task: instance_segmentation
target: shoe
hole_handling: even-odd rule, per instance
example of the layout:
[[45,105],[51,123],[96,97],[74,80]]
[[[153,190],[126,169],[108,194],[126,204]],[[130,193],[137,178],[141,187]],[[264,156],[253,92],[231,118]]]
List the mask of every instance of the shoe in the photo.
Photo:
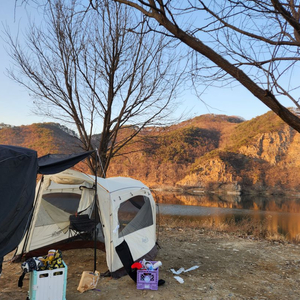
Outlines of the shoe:
[[159,279],[158,282],[158,286],[160,286],[164,284],[165,282],[165,280],[161,279]]

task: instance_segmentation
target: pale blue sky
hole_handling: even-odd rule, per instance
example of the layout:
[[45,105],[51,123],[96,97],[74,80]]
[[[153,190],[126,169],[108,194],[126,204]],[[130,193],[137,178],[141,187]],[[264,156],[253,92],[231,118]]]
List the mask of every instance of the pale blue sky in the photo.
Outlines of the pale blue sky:
[[[50,121],[40,117],[36,116],[30,111],[33,107],[32,102],[34,101],[30,97],[27,90],[26,90],[6,76],[6,69],[9,68],[11,63],[10,58],[7,54],[5,48],[8,48],[3,40],[4,35],[3,30],[4,26],[8,26],[13,36],[17,35],[18,31],[21,33],[26,27],[27,14],[25,8],[26,7],[15,7],[15,1],[13,0],[5,1],[7,0],[0,0],[0,55],[1,59],[0,68],[0,123],[2,123],[19,126],[20,125],[29,125],[33,123],[45,122]],[[27,11],[31,9],[28,7]]]
[[[270,110],[242,86],[239,86],[232,89],[211,88],[206,90],[202,98],[210,107],[207,106],[195,97],[192,92],[184,91],[180,99],[182,106],[179,108],[179,112],[185,110],[189,112],[191,117],[209,113],[220,114],[233,115],[242,117],[247,120],[265,113]],[[0,41],[0,55],[1,59],[0,70],[0,123],[10,124],[18,126],[23,125],[29,125],[33,123],[46,122],[52,121],[43,117],[34,115],[31,111],[33,108],[33,99],[28,95],[28,91],[14,82],[5,75],[5,70],[10,67],[11,61],[5,50],[5,43],[2,38]],[[8,25],[13,36],[17,35],[18,27],[20,31],[26,29],[26,12],[24,7],[17,7],[16,11],[14,10],[15,0],[0,0],[0,6],[1,34],[3,37],[3,26]]]

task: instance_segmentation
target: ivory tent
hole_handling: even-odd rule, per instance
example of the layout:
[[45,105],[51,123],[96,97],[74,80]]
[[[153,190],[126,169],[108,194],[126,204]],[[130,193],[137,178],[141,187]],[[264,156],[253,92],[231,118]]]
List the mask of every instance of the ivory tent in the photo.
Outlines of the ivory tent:
[[[88,241],[93,241],[93,237],[96,237],[98,248],[102,241],[105,246],[107,265],[113,277],[118,277],[124,274],[123,265],[115,248],[126,241],[134,261],[143,258],[154,259],[157,252],[156,239],[156,205],[149,188],[140,181],[125,177],[101,178],[85,174],[74,170],[69,169],[57,174],[43,176],[42,180],[38,182],[36,188],[35,207],[28,231],[19,245],[16,255],[21,256],[34,256],[43,255],[47,249],[64,249],[80,247],[79,242],[85,246],[92,246],[93,244],[88,245]],[[97,190],[98,197],[94,197]]]

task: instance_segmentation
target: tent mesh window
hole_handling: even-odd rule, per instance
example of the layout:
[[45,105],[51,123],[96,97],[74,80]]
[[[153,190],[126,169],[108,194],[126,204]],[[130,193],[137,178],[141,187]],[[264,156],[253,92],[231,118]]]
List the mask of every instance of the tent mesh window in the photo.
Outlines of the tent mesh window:
[[56,224],[61,228],[65,228],[69,223],[69,218],[71,214],[75,214],[77,210],[79,203],[81,195],[74,193],[53,193],[51,194],[44,194],[42,199],[40,209],[37,217],[36,227],[47,225]]
[[151,204],[149,198],[145,196],[140,195],[131,198],[121,204],[118,211],[119,229],[119,237],[127,235],[143,228],[153,225],[153,220]]
[[49,194],[44,194],[43,197],[44,200],[62,210],[68,213],[73,214],[77,212],[78,207],[81,196],[80,194],[72,193],[53,193]]

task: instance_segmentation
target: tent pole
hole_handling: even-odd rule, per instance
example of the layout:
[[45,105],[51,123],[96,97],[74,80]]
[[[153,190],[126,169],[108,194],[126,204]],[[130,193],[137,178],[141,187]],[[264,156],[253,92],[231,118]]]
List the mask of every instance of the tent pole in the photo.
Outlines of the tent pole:
[[97,233],[98,215],[98,206],[97,199],[98,201],[97,188],[97,179],[98,161],[97,156],[98,158],[98,151],[96,147],[95,153],[96,157],[95,162],[96,162],[95,173],[95,192],[94,199],[95,219],[94,238],[94,274],[96,271],[97,266],[96,268],[97,252]]
[[[30,214],[28,218],[28,223],[27,221],[26,227],[24,232],[23,237],[25,236],[24,243],[22,248],[21,257],[21,259],[28,245],[28,241],[30,233],[32,226],[32,218],[33,218],[36,207],[38,197],[39,197],[41,186],[43,184],[44,180],[44,175],[42,175],[39,187],[34,199],[33,205],[31,209]],[[19,249],[16,249],[16,253],[17,251]],[[26,233],[26,237],[25,235]]]

